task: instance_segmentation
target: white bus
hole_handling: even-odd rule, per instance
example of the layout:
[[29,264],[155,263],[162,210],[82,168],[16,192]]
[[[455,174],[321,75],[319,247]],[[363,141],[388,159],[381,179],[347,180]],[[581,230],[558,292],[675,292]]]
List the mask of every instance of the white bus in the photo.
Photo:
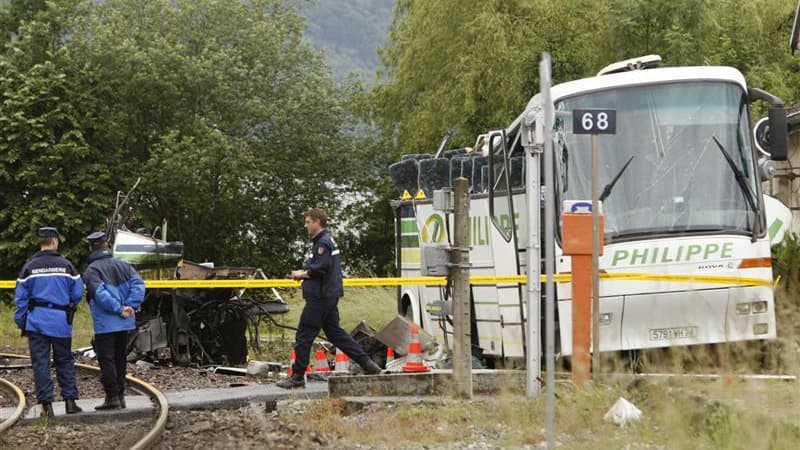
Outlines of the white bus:
[[[750,114],[750,101],[765,100],[771,103],[769,126],[785,130],[785,112],[779,99],[758,89],[748,89],[740,71],[727,67],[644,68],[650,64],[626,63],[610,66],[597,76],[552,86],[552,101],[556,111],[593,108],[616,109],[616,134],[600,136],[599,170],[603,204],[605,248],[598,265],[605,277],[600,280],[600,351],[614,351],[775,338],[776,324],[772,285],[771,246],[780,241],[791,220],[790,210],[778,201],[761,193],[761,181],[769,172],[769,139],[761,126],[756,134]],[[470,276],[525,275],[527,271],[526,153],[521,144],[520,117],[503,130],[503,145],[483,146],[481,137],[475,148],[442,152],[438,155],[409,155],[389,168],[398,191],[415,195],[421,189],[427,198],[393,202],[397,219],[397,263],[400,277],[420,277],[421,246],[452,242],[452,217],[432,209],[432,191],[450,186],[458,175],[470,178]],[[526,288],[516,282],[471,286],[473,347],[490,362],[525,357]],[[558,113],[553,132],[556,218],[565,200],[591,200],[591,135],[573,133],[571,120]],[[452,327],[448,316],[449,290],[440,286],[405,285],[398,289],[398,310],[444,343]],[[571,355],[571,284],[557,283],[557,353]],[[561,253],[561,226],[555,223],[555,274],[570,274],[570,259]],[[772,159],[785,159],[786,133],[772,132]],[[526,111],[540,107],[538,94],[529,103]],[[623,278],[635,272],[636,280]],[[490,153],[494,169],[489,172]]]

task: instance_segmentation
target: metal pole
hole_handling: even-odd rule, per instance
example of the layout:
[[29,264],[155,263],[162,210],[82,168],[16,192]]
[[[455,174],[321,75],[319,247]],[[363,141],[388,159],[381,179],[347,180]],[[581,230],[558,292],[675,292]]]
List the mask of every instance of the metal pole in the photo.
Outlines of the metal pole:
[[530,115],[525,117],[525,124],[527,133],[526,160],[527,188],[526,186],[528,237],[526,253],[527,263],[527,281],[526,285],[527,303],[526,343],[527,347],[526,361],[527,377],[527,394],[529,398],[537,397],[540,391],[541,363],[541,335],[540,331],[541,317],[541,300],[540,265],[541,257],[540,234],[540,167],[541,147],[537,148],[532,138],[537,120],[541,120],[540,114],[536,116],[534,111],[529,111]]
[[454,334],[453,369],[455,388],[454,397],[471,399],[473,395],[472,381],[470,288],[469,281],[469,206],[468,179],[459,176],[454,183],[454,242],[452,279],[453,283],[453,306]]
[[592,308],[591,312],[592,334],[592,368],[591,372],[593,380],[599,375],[600,371],[599,319],[599,260],[599,232],[598,228],[599,218],[599,181],[598,168],[599,138],[598,134],[592,134],[591,140],[592,150],[592,179],[591,183],[592,195]]
[[540,68],[540,81],[544,107],[544,162],[545,184],[545,206],[544,227],[546,286],[546,386],[546,438],[548,450],[554,448],[555,375],[554,358],[555,325],[554,321],[555,311],[555,287],[553,279],[554,271],[554,234],[555,214],[553,168],[553,125],[554,112],[551,97],[550,87],[552,82],[551,77],[551,57],[549,53],[543,53]]

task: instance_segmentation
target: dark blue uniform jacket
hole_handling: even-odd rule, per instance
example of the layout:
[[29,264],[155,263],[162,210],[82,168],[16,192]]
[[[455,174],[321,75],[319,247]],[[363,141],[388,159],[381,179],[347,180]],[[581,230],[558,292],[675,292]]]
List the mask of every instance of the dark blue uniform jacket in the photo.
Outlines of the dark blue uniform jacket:
[[131,265],[126,262],[114,258],[111,249],[100,249],[93,252],[89,258],[89,265],[84,274],[84,280],[87,287],[87,295],[94,324],[95,334],[102,334],[135,329],[135,319],[134,314],[125,319],[121,315],[124,306],[130,306],[137,310],[144,300],[145,288],[145,283]]
[[311,299],[323,298],[327,299],[340,298],[343,294],[342,276],[339,250],[333,238],[327,230],[323,230],[312,239],[312,246],[307,254],[303,265],[310,278],[303,281],[302,290],[304,298]]
[[18,327],[29,331],[56,338],[71,338],[73,326],[67,323],[67,313],[63,308],[70,304],[77,305],[83,296],[83,283],[78,272],[70,262],[55,251],[38,251],[23,267],[16,282],[15,297],[15,321]]

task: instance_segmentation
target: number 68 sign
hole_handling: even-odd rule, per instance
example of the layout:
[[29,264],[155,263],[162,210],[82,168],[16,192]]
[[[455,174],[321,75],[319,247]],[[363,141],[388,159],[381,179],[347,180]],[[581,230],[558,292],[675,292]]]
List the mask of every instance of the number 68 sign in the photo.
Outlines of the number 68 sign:
[[612,109],[576,109],[572,111],[573,123],[573,134],[616,134],[616,110]]

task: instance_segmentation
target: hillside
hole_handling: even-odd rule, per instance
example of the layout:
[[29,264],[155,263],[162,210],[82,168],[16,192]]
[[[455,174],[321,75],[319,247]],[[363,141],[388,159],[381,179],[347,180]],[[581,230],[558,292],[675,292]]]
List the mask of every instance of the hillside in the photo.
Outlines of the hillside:
[[378,63],[376,48],[383,43],[384,38],[390,27],[394,0],[319,0],[310,2],[298,0],[299,7],[307,19],[306,35],[315,47],[324,50],[326,54],[335,79],[340,80],[350,72],[354,72],[367,81],[373,81]]

